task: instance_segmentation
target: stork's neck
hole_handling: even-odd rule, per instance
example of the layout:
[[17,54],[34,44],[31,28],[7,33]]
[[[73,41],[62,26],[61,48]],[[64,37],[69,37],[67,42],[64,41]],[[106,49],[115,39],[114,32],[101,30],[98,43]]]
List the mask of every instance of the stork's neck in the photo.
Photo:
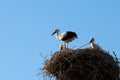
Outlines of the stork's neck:
[[89,43],[92,45],[94,45],[94,42]]
[[57,34],[56,38],[59,40],[61,40],[61,36],[58,31]]
[[56,33],[58,37],[59,33],[59,32]]

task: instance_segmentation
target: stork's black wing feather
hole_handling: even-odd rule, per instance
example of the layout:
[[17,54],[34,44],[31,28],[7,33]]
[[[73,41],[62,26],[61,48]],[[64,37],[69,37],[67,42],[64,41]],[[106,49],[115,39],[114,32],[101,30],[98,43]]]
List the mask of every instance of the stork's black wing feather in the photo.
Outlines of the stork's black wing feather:
[[70,39],[74,37],[78,38],[77,37],[77,34],[76,33],[71,31],[68,31],[64,33],[61,35],[62,37],[63,42],[65,40]]

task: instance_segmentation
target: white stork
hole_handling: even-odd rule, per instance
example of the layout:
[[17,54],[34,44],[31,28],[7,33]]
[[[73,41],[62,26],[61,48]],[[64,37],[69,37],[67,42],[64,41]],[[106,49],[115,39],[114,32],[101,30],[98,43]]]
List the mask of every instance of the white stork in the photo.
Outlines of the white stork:
[[89,42],[89,44],[90,44],[92,49],[101,49],[101,47],[93,42],[95,42],[95,40],[93,36]]
[[89,43],[91,46],[91,48],[94,48],[95,47],[94,43],[95,41],[94,37],[92,37],[89,42]]
[[59,41],[63,41],[64,43],[65,48],[68,48],[68,43],[71,42],[76,38],[77,38],[77,34],[75,32],[69,31],[64,32],[60,35],[59,33],[60,31],[61,30],[57,29],[51,34],[54,35],[56,33],[57,34],[56,37]]

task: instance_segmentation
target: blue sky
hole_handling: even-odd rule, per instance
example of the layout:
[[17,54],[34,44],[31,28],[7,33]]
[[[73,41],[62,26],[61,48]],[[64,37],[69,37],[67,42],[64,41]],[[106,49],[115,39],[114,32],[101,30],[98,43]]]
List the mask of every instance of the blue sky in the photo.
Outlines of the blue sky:
[[44,59],[40,56],[40,52],[41,53],[45,56],[50,56],[51,52],[54,53],[54,52],[59,50],[60,41],[59,43],[59,41],[55,39],[55,36],[51,36],[51,33],[57,28],[61,29],[61,33],[68,30],[76,32],[78,35],[78,39],[70,43],[69,47],[77,46],[74,48],[78,48],[84,44],[88,42],[91,37],[95,37],[97,43],[104,49],[112,54],[112,51],[115,51],[117,57],[120,57],[120,49],[119,51],[120,45],[120,36],[119,38],[120,32],[120,0],[66,0],[0,0],[0,56],[0,80],[43,80],[43,79],[42,75],[38,76],[37,77],[37,73],[39,73],[39,68],[43,66]]

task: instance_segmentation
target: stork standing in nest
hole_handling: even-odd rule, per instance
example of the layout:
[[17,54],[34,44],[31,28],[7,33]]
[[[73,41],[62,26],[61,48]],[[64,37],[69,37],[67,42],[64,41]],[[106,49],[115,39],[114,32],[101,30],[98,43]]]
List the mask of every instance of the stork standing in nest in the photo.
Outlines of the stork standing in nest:
[[57,34],[56,37],[59,41],[63,41],[64,43],[65,49],[68,48],[68,43],[71,42],[76,38],[77,38],[77,34],[75,32],[69,31],[64,32],[61,34],[59,34],[60,30],[58,29],[56,29],[52,34],[52,35]]
[[93,42],[95,42],[95,40],[93,36],[89,42],[89,44],[90,44],[92,49],[101,49],[101,47]]
[[89,42],[90,46],[91,44],[91,48],[95,48],[95,43],[94,45],[95,40],[93,36]]

